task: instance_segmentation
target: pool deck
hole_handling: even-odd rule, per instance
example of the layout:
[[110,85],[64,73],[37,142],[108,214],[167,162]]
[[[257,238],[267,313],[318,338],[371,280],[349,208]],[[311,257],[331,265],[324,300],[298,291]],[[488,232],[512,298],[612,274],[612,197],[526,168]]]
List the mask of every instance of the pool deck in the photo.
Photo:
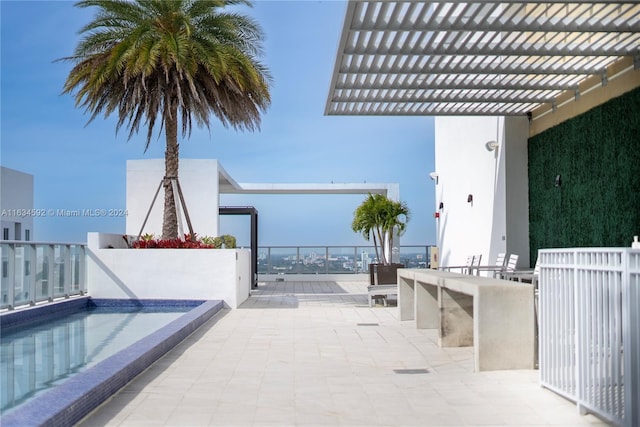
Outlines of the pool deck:
[[398,307],[368,306],[366,282],[262,282],[248,300],[235,310],[224,309],[193,334],[135,379],[82,422],[82,426],[464,426],[604,426],[608,425],[592,415],[579,415],[576,405],[539,386],[537,370],[473,372],[473,348],[439,348],[436,330],[417,330],[412,321],[398,321]]

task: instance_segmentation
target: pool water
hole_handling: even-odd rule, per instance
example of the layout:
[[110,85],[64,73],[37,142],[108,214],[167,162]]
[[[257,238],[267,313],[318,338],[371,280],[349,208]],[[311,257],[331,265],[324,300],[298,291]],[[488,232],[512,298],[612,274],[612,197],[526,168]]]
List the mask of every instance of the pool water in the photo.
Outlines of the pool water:
[[175,320],[194,307],[131,307],[125,308],[103,307],[89,307],[78,312],[57,319],[26,327],[12,328],[4,328],[0,336],[0,411],[5,412],[44,391],[60,384],[73,375],[89,368]]

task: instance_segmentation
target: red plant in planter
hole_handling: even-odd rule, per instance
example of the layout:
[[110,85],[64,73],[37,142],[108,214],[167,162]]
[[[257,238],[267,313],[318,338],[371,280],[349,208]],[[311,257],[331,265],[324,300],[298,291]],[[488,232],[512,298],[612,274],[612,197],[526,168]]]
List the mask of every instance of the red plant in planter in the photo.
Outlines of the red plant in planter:
[[138,249],[154,248],[165,249],[209,249],[215,248],[215,245],[207,244],[198,239],[196,235],[185,234],[184,239],[179,238],[175,239],[144,239],[136,241],[133,243],[132,247]]

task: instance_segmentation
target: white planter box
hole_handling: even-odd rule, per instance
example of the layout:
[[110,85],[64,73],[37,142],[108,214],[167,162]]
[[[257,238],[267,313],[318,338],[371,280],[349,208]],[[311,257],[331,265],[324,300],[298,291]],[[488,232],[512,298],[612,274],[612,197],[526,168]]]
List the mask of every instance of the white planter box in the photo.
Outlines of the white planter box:
[[92,297],[99,298],[156,299],[190,299],[223,300],[228,307],[236,308],[248,298],[250,290],[250,251],[245,249],[136,249],[106,248],[110,246],[125,246],[121,236],[107,235],[100,233],[89,233],[87,253],[87,291]]

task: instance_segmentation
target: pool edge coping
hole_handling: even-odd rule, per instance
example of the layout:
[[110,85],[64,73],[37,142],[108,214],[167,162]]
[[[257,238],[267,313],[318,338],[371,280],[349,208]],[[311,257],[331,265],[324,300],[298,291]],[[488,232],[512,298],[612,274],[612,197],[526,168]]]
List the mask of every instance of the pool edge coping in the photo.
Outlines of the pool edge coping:
[[210,319],[225,306],[222,300],[207,300],[163,327],[88,369],[78,374],[52,389],[1,416],[0,421],[4,426],[28,427],[41,426],[74,425],[132,380]]

